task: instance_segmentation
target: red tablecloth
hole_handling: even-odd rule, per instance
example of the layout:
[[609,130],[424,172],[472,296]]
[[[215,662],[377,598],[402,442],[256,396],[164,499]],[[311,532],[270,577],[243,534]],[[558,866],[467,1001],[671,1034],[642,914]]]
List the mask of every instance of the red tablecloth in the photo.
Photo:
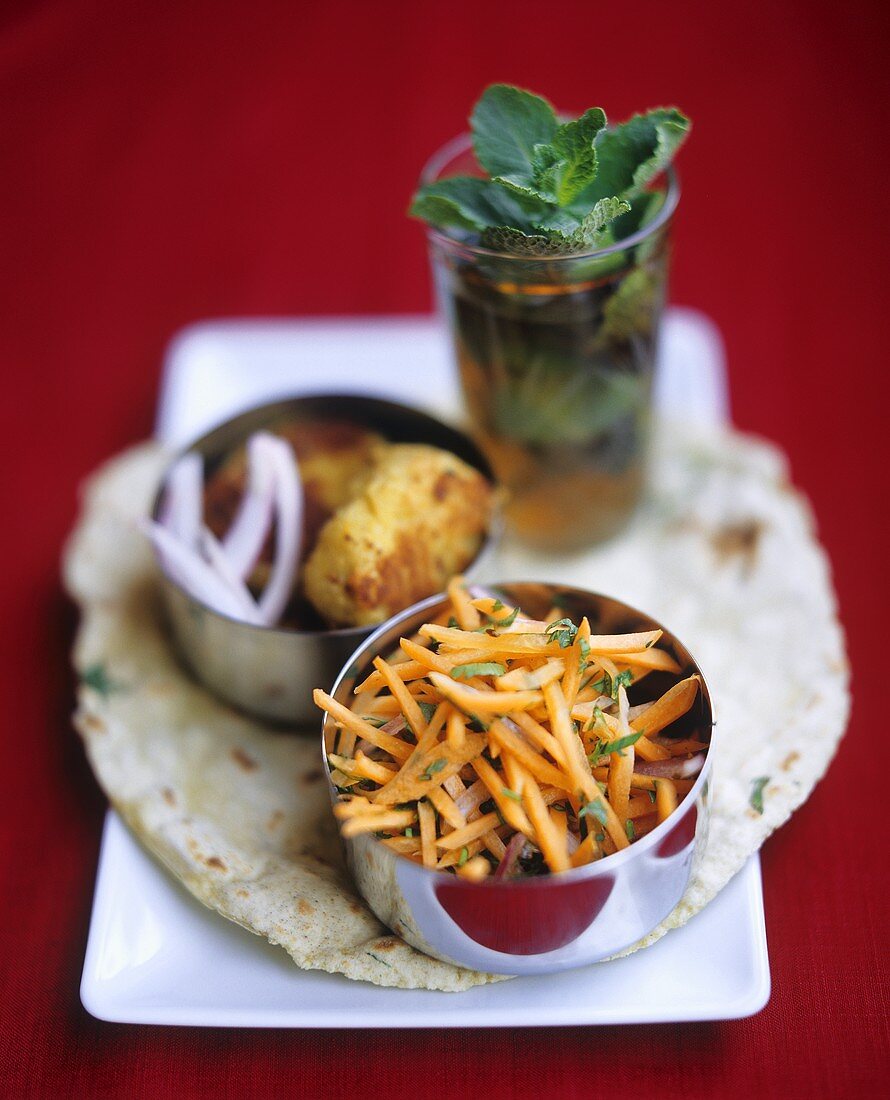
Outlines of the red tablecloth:
[[[886,257],[888,253],[887,8],[881,3],[617,4],[478,3],[105,3],[78,1],[43,5],[6,3],[0,13],[0,254],[3,476],[3,782],[0,791],[0,1094],[14,1096],[493,1096],[870,1096],[888,1076],[885,865],[887,552]],[[747,1021],[670,1027],[407,1033],[221,1032],[105,1025],[86,1016],[77,994],[104,803],[68,722],[73,693],[66,657],[74,620],[57,581],[60,545],[75,516],[77,484],[103,458],[150,432],[162,348],[179,325],[208,316],[422,311],[430,305],[423,234],[403,213],[421,161],[459,128],[479,89],[495,78],[527,84],[568,110],[602,102],[614,116],[673,100],[695,117],[696,131],[682,159],[685,194],[677,226],[673,297],[712,314],[727,337],[736,422],[785,445],[797,483],[811,496],[833,564],[856,677],[853,721],[839,758],[809,803],[764,849],[764,875],[774,994],[765,1012]]]

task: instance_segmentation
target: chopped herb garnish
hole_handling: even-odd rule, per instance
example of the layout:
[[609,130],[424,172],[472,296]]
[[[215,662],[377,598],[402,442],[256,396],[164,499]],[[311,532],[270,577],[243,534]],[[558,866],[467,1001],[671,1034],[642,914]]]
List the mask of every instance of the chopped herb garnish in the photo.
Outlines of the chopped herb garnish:
[[582,662],[582,666],[586,666],[587,660],[590,653],[590,644],[588,640],[584,638],[579,640],[579,646]]
[[521,802],[521,797],[518,793],[507,787],[503,787],[502,790],[503,795],[518,802]]
[[404,831],[404,835],[409,838],[413,838],[414,835],[413,828],[409,826]]
[[563,618],[555,621],[547,626],[546,632],[552,640],[557,642],[561,648],[569,648],[573,643],[578,631],[578,627],[568,618]]
[[464,846],[461,850],[460,856],[458,862],[458,866],[463,866],[467,861],[469,854],[468,847]]
[[362,719],[374,727],[379,729],[389,721],[388,718],[379,716],[363,715]]
[[619,752],[628,747],[636,743],[643,735],[643,731],[637,731],[624,737],[608,742],[603,742],[597,746],[596,755],[608,755]]
[[604,675],[591,686],[602,695],[612,695],[612,687],[611,678],[608,674],[604,673]]
[[613,700],[618,701],[619,688],[622,686],[626,687],[630,686],[633,681],[633,674],[630,669],[626,669],[615,676],[613,680],[610,693]]
[[468,679],[477,676],[500,676],[506,674],[506,667],[502,664],[495,662],[475,662],[455,666],[451,671],[452,678],[461,679]]
[[496,612],[504,609],[504,605],[500,599],[495,599],[495,600],[492,606],[492,611]]
[[606,726],[603,710],[599,706],[595,706],[590,719],[586,728],[588,730],[593,729],[600,725]]
[[95,691],[105,699],[116,691],[122,690],[122,685],[116,682],[109,677],[103,664],[97,663],[86,668],[81,675],[81,682]]
[[435,774],[445,768],[447,762],[444,757],[439,757],[430,763],[422,774],[420,778],[426,781],[430,781]]
[[633,820],[628,819],[626,822],[626,833],[629,841],[633,841],[635,838],[635,826]]
[[447,624],[448,628],[455,629],[459,629],[460,627],[458,621],[454,616],[450,616]]
[[651,790],[647,792],[649,796],[650,802],[654,804],[656,801],[656,795],[655,791]]
[[769,776],[753,779],[751,786],[751,792],[749,801],[750,805],[757,813],[762,815],[764,811],[763,798],[764,789],[770,780]]
[[599,842],[603,842],[605,838],[605,834],[603,833],[598,833],[595,835],[595,839]]
[[503,618],[497,619],[493,619],[493,624],[499,628],[506,628],[512,625],[516,618],[519,612],[519,608],[515,607],[509,615]]
[[588,803],[581,807],[579,811],[579,817],[585,816],[592,814],[602,825],[606,825],[608,819],[607,812],[600,799]]
[[428,702],[420,701],[418,705],[422,713],[425,722],[429,723],[432,719],[436,709],[435,705]]

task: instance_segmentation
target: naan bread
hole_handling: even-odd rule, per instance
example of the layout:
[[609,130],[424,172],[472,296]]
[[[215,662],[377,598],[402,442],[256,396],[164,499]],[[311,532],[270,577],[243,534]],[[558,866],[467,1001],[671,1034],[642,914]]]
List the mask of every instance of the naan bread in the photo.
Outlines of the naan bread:
[[[389,986],[457,991],[495,979],[425,957],[383,928],[354,892],[342,862],[320,764],[318,738],[271,730],[221,704],[190,679],[172,654],[161,614],[153,558],[134,521],[146,511],[166,458],[158,446],[145,444],[106,464],[88,486],[82,518],[66,552],[65,581],[83,614],[73,657],[81,679],[76,722],[99,782],[136,835],[203,904],[286,949],[297,964]],[[712,817],[706,855],[679,906],[661,926],[631,950],[650,944],[700,910],[807,796],[827,767],[845,728],[849,706],[848,673],[826,558],[816,541],[807,504],[789,487],[783,458],[774,448],[727,430],[697,434],[687,427],[663,430],[655,445],[651,497],[628,532],[605,547],[568,559],[548,559],[507,544],[496,569],[503,579],[561,580],[622,598],[659,618],[691,648],[709,681],[717,712]]]

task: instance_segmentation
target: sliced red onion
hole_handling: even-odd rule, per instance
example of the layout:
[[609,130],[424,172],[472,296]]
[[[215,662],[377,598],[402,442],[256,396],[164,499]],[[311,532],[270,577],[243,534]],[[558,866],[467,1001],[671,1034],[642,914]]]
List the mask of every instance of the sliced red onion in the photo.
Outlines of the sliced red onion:
[[520,854],[526,842],[524,834],[517,832],[512,837],[506,846],[504,854],[494,872],[492,877],[493,881],[501,880],[510,876],[515,869]]
[[159,524],[146,519],[141,526],[151,542],[168,574],[183,588],[192,595],[220,613],[253,622],[258,620],[255,604],[251,601],[245,603],[240,593],[212,566],[195,550],[185,545],[170,532]]
[[274,471],[276,515],[275,554],[268,581],[259,600],[260,614],[265,625],[272,625],[279,620],[291,595],[301,548],[303,513],[303,493],[296,462],[292,449],[285,441],[266,433],[258,433],[254,438],[258,447],[266,451],[270,465]]
[[275,495],[275,468],[264,439],[270,438],[266,433],[256,433],[247,442],[247,479],[244,492],[237,512],[222,541],[222,547],[235,573],[242,579],[249,577],[259,558],[272,524]]
[[203,488],[203,459],[196,453],[192,452],[184,455],[175,463],[168,475],[159,522],[184,545],[194,548],[197,543],[202,520]]
[[704,751],[687,758],[676,758],[653,761],[643,761],[638,758],[634,763],[634,771],[640,774],[656,777],[676,779],[690,778],[698,774],[703,767],[705,756]]

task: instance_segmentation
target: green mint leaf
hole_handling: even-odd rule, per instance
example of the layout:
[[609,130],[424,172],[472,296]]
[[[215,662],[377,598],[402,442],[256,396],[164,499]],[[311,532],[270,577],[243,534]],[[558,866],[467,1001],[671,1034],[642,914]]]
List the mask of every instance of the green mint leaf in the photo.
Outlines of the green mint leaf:
[[552,444],[554,440],[569,444],[592,444],[614,423],[634,412],[644,398],[645,379],[630,372],[616,371],[613,365],[588,360],[582,363],[562,353],[526,352],[522,370],[509,375],[495,391],[493,418],[498,431],[515,440],[533,444]]
[[481,233],[489,227],[514,226],[531,232],[535,223],[547,214],[550,207],[534,195],[526,195],[502,186],[493,181],[475,177],[459,176],[445,179],[426,185],[418,191],[409,210],[411,215],[443,228],[452,228]]
[[450,675],[456,679],[467,679],[476,676],[500,676],[506,674],[506,667],[502,664],[495,662],[477,662],[458,665],[452,668]]
[[591,209],[598,199],[609,196],[632,196],[639,193],[671,160],[688,134],[690,126],[689,120],[675,108],[659,108],[602,131],[598,136],[596,146],[598,168],[596,178],[571,202],[571,210],[582,214]]
[[601,337],[613,342],[628,340],[651,334],[660,304],[660,280],[644,266],[631,271],[624,277],[616,290],[608,299],[603,308],[603,320],[600,331]]
[[767,776],[754,779],[751,784],[751,792],[749,800],[750,805],[758,814],[762,815],[764,811],[763,797],[764,789],[769,782],[771,777]]
[[601,108],[596,107],[588,110],[579,118],[559,126],[551,142],[537,145],[533,152],[534,189],[544,198],[561,206],[566,206],[593,181],[597,173],[597,157],[594,142],[598,134],[606,125],[606,117]]
[[492,178],[499,178],[522,187],[533,186],[535,146],[550,144],[558,129],[557,119],[552,106],[543,98],[510,85],[498,84],[488,87],[475,106],[470,119],[475,154],[479,163]]
[[579,809],[579,817],[590,815],[594,816],[602,825],[606,825],[608,818],[607,812],[601,800],[595,800],[586,804]]

